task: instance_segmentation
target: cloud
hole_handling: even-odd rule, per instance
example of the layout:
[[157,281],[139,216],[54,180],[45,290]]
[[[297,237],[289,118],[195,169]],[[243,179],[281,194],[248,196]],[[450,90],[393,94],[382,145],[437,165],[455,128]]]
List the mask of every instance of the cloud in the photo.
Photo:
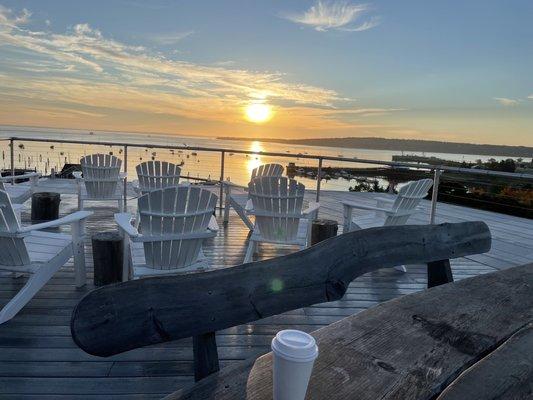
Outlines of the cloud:
[[369,20],[354,28],[343,28],[342,30],[348,31],[351,32],[359,32],[371,29],[379,25],[380,21],[380,17],[373,17],[369,19]]
[[368,11],[368,6],[363,4],[355,4],[344,1],[325,1],[319,0],[305,12],[297,14],[287,14],[283,17],[295,23],[313,27],[317,31],[337,30],[354,32],[368,30],[378,25],[379,21],[378,17],[372,17],[371,19],[360,24],[356,24],[362,14]]
[[533,101],[533,94],[532,94],[528,96],[528,99],[532,99]]
[[508,98],[500,97],[494,97],[493,99],[497,101],[499,103],[504,106],[516,106],[519,102],[519,100],[512,99]]
[[14,15],[11,9],[9,9],[0,4],[0,24],[7,28],[11,28],[28,23],[31,16],[31,13],[25,8],[21,11],[19,15]]
[[[99,30],[86,23],[75,24],[63,33],[31,30],[22,25],[30,13],[22,12],[17,15],[5,8],[0,8],[0,67],[3,73],[0,77],[0,92],[17,100],[10,103],[13,110],[35,99],[49,102],[49,106],[61,104],[68,108],[98,108],[98,113],[112,114],[104,109],[114,110],[124,115],[129,112],[193,119],[200,121],[215,121],[241,124],[243,108],[250,101],[260,98],[270,103],[279,110],[285,109],[287,117],[278,117],[270,123],[283,128],[291,124],[295,127],[353,127],[353,116],[339,112],[349,107],[352,101],[341,96],[331,89],[290,81],[283,72],[256,71],[240,69],[230,62],[224,62],[213,65],[204,65],[187,61],[173,60],[142,46],[133,45],[111,39]],[[167,43],[177,39],[178,35],[159,39]],[[374,112],[359,113],[369,115]]]
[[217,61],[212,64],[215,66],[223,67],[232,66],[236,64],[236,62],[235,61],[231,60],[225,60],[221,61]]
[[192,35],[195,31],[185,31],[187,32],[182,32],[168,33],[160,34],[149,36],[149,39],[153,42],[159,45],[165,46],[169,46],[174,45],[186,38]]

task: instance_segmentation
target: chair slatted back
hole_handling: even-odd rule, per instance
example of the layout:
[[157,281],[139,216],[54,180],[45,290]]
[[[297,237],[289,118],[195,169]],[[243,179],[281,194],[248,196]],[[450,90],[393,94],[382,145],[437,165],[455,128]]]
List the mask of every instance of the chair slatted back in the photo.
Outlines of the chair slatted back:
[[401,215],[404,212],[410,211],[417,207],[422,199],[426,196],[433,183],[432,179],[424,179],[410,182],[401,188],[395,201],[392,206],[392,211],[397,211],[400,215],[396,216],[388,216],[385,221],[384,226],[402,225],[405,224],[409,218],[409,215]]
[[283,166],[279,164],[270,163],[268,164],[263,164],[257,167],[252,170],[251,179],[253,179],[257,177],[266,176],[282,176],[284,170]]
[[[153,191],[139,197],[138,203],[140,218],[140,227],[145,240],[153,236],[153,240],[145,241],[144,246],[146,263],[146,267],[162,270],[185,268],[197,261],[201,249],[203,238],[175,239],[176,235],[199,233],[205,233],[215,208],[218,197],[208,190],[193,185],[181,185]],[[173,239],[165,239],[166,235],[174,235]]]
[[169,162],[153,161],[147,161],[136,166],[136,170],[139,183],[139,188],[143,194],[155,190],[178,185],[181,172],[181,168],[177,165]]
[[250,197],[252,201],[255,215],[255,220],[261,234],[266,239],[281,242],[291,241],[297,238],[299,222],[302,212],[303,202],[305,190],[305,186],[295,180],[284,177],[265,176],[255,178],[250,182],[248,188]]
[[19,231],[20,227],[18,220],[12,206],[12,204],[8,194],[4,191],[0,189],[0,265],[11,266],[17,266],[28,265],[30,262],[29,256],[23,237],[16,238],[11,235]]
[[81,158],[80,162],[86,189],[89,197],[95,199],[105,199],[113,196],[116,192],[122,160],[117,157],[107,154],[93,154]]

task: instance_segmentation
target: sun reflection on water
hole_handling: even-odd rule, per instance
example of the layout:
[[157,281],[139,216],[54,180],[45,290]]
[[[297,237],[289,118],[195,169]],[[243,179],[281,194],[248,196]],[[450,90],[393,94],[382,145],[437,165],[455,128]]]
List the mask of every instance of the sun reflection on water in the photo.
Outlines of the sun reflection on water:
[[[249,175],[251,174],[252,170],[256,168],[262,164],[261,156],[258,154],[249,154],[247,158],[246,165]],[[258,141],[252,141],[254,142],[250,142],[250,151],[257,153],[264,151],[262,144]]]

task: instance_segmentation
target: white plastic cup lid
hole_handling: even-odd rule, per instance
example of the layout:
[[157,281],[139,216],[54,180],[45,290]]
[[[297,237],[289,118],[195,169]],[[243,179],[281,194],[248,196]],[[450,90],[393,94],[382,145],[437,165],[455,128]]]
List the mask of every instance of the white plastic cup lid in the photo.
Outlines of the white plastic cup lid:
[[310,335],[304,332],[296,330],[282,330],[276,334],[272,341],[272,350],[279,356],[292,361],[301,362],[313,361],[318,355],[318,348],[314,338]]

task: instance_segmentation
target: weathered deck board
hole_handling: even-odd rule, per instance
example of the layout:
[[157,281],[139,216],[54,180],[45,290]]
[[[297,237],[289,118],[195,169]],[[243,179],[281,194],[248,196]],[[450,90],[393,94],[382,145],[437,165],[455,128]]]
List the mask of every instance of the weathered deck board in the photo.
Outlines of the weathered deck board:
[[[92,288],[92,265],[90,240],[86,248],[89,286],[80,290],[75,290],[72,263],[62,268],[22,311],[11,321],[0,326],[0,398],[50,399],[55,398],[96,398],[100,396],[111,399],[159,398],[174,391],[186,383],[193,381],[192,340],[184,340],[133,351],[106,359],[90,356],[78,349],[71,340],[69,327],[71,311],[79,299]],[[240,360],[268,352],[270,340],[277,331],[291,327],[309,332],[390,299],[426,289],[426,266],[408,266],[408,272],[403,274],[395,270],[382,270],[359,277],[351,283],[343,300],[313,306],[225,330],[217,333],[221,367],[231,365]],[[495,213],[439,203],[437,222],[457,222],[471,220],[484,220],[489,226],[493,236],[492,250],[484,255],[466,257],[452,260],[452,271],[457,280],[533,261],[533,221]],[[205,253],[215,267],[229,266],[241,263],[244,257],[248,230],[235,214],[231,213],[229,226],[220,230],[218,236],[205,242]],[[342,220],[342,210],[338,199],[348,197],[363,204],[373,205],[373,194],[322,191],[320,217]],[[76,206],[75,188],[72,182],[58,180],[40,185],[42,190],[55,190],[63,192],[60,210],[62,214],[73,211]],[[105,227],[113,228],[114,203],[93,204],[89,208],[96,213],[88,222],[88,231],[94,232]],[[0,274],[0,305],[5,304],[23,284],[25,278],[15,278]],[[260,258],[268,258],[294,251],[293,247],[277,248],[270,245],[260,245]],[[421,212],[413,217],[412,223],[428,223],[429,202],[423,201]],[[113,384],[123,377],[130,378],[127,382],[113,388]],[[134,201],[128,201],[128,208],[134,212]],[[306,194],[309,200],[314,199],[314,192]],[[28,212],[23,212],[23,219],[28,219]],[[150,392],[155,386],[158,392]],[[51,387],[57,391],[50,394]]]

